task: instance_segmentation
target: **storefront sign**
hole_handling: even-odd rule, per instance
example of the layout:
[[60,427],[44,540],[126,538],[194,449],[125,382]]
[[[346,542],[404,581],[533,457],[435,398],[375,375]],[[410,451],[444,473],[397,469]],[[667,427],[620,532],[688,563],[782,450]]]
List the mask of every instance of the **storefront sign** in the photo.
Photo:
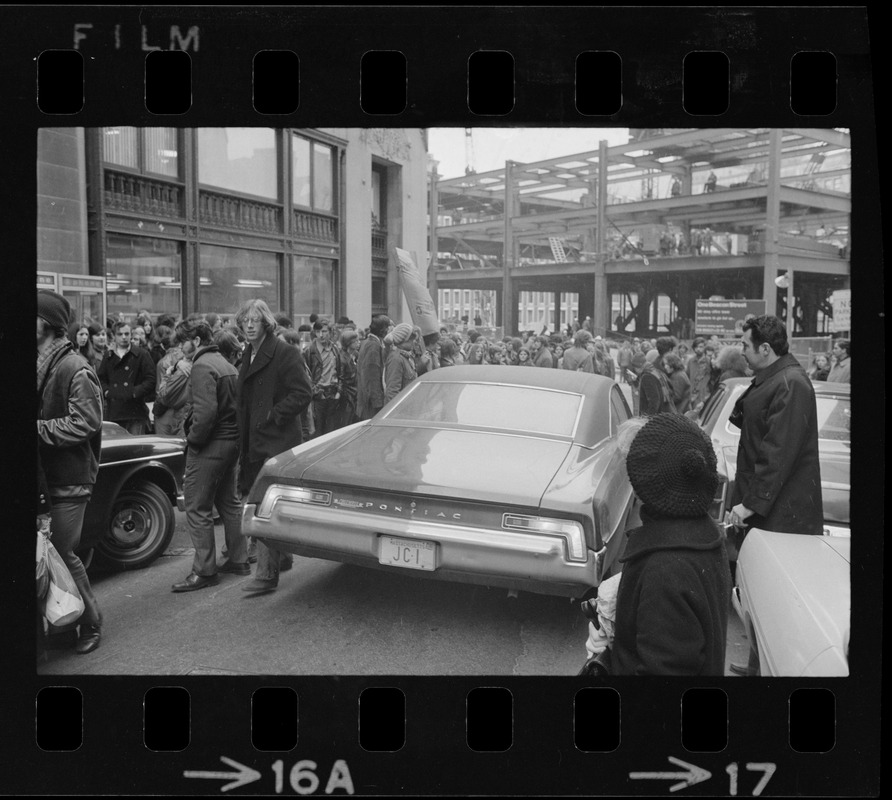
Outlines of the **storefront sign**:
[[695,321],[695,333],[699,336],[739,337],[743,333],[742,328],[746,319],[753,316],[765,315],[766,309],[766,300],[725,300],[697,300],[696,302]]
[[832,293],[830,298],[832,306],[833,315],[831,327],[833,332],[846,332],[851,330],[851,290],[837,290]]
[[58,277],[57,273],[37,271],[37,288],[53,291],[58,291],[57,281]]
[[399,248],[394,248],[397,258],[397,264],[400,276],[401,284],[414,324],[420,328],[423,335],[438,332],[440,327],[439,320],[433,300],[411,253]]

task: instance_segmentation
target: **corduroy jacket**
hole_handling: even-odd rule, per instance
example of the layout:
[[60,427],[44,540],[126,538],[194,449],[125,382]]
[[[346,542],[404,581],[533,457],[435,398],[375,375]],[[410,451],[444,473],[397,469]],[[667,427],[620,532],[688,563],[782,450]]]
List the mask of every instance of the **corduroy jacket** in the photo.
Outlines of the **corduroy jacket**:
[[220,353],[217,345],[209,345],[198,350],[193,359],[193,364],[189,379],[190,400],[192,405],[191,418],[187,439],[189,445],[199,449],[212,440],[236,440],[239,436],[237,391],[238,371]]

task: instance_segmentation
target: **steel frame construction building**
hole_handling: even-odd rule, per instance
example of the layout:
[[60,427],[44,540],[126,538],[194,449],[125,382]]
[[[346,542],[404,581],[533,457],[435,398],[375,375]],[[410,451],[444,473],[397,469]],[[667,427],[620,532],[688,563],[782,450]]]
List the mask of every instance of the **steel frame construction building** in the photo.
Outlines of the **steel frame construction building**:
[[640,334],[661,333],[655,311],[658,299],[669,297],[674,317],[664,329],[692,333],[697,298],[765,299],[767,312],[785,317],[791,335],[814,336],[832,312],[828,298],[834,290],[850,288],[851,143],[848,131],[835,129],[715,129],[632,130],[628,144],[608,147],[603,140],[595,150],[526,164],[509,162],[501,169],[443,180],[432,172],[429,192],[431,223],[429,285],[433,296],[449,288],[497,293],[496,323],[508,334],[518,331],[518,303],[521,292],[545,292],[554,294],[552,330],[559,326],[562,293],[578,293],[579,318],[591,317],[593,331],[621,335],[629,328]]

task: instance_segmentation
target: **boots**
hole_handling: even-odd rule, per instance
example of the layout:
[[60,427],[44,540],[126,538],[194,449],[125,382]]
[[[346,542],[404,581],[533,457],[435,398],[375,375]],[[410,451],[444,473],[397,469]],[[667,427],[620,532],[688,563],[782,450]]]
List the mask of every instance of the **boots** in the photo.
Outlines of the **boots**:
[[75,652],[78,654],[86,654],[91,652],[98,648],[101,638],[101,629],[99,625],[85,623],[80,626],[80,635],[75,646]]

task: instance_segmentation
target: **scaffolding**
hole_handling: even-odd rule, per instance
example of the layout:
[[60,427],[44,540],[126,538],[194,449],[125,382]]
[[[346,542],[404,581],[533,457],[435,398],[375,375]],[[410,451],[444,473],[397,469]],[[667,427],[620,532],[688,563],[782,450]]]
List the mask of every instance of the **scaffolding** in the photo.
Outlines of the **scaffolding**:
[[[765,299],[768,313],[780,313],[787,306],[797,308],[788,323],[792,334],[814,335],[816,321],[830,291],[850,286],[851,143],[848,131],[839,129],[679,129],[639,132],[628,143],[531,163],[508,162],[502,169],[437,180],[430,187],[437,219],[448,223],[436,226],[432,289],[458,288],[497,291],[497,320],[508,332],[517,330],[518,296],[526,292],[578,293],[580,317],[590,316],[599,332],[660,332],[677,321],[693,318],[696,299],[710,297]],[[787,295],[779,294],[774,280],[786,272],[792,277]],[[658,309],[668,296],[671,310],[669,323],[659,321]],[[617,297],[630,312],[616,319]],[[711,172],[717,178],[714,188],[705,185]],[[449,268],[450,260],[462,264],[461,272]]]

